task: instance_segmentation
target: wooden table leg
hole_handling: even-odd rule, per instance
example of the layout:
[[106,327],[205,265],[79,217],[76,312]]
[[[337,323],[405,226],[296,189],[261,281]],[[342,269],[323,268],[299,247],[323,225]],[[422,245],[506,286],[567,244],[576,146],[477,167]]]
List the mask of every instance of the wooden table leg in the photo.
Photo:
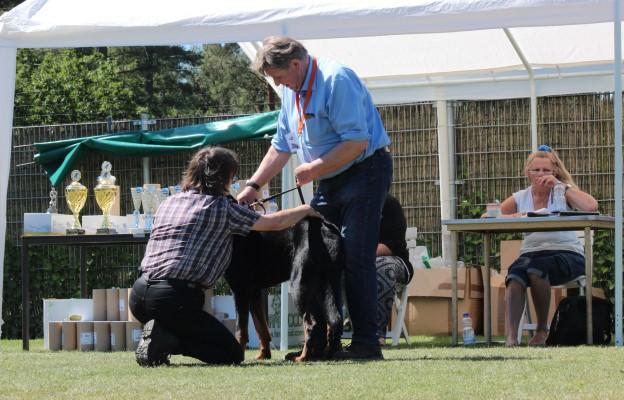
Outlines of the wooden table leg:
[[30,327],[29,328],[30,316],[30,307],[29,284],[28,245],[22,241],[21,256],[21,280],[22,302],[22,342],[23,350],[28,351],[29,347]]
[[585,264],[586,286],[585,291],[587,316],[586,320],[587,340],[587,344],[593,344],[593,330],[592,293],[593,283],[592,269],[593,255],[591,229],[587,227],[584,230],[585,254]]

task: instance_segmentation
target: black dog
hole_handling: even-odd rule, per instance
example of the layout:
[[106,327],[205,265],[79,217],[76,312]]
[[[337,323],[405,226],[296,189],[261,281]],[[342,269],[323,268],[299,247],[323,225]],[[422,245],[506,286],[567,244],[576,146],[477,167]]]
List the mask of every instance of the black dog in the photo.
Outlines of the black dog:
[[[260,350],[256,359],[267,359],[271,357],[270,346],[271,340],[261,290],[289,280],[293,291],[294,302],[299,313],[304,318],[305,338],[303,350],[288,358],[294,361],[300,361],[328,358],[341,348],[342,319],[335,297],[335,293],[340,293],[340,277],[344,264],[340,233],[335,226],[319,218],[305,218],[293,227],[280,231],[258,233],[253,231],[247,237],[235,236],[232,260],[225,277],[233,292],[238,315],[237,322],[237,339],[244,349],[248,342],[248,317],[250,310],[260,342]],[[309,333],[315,324],[327,325],[327,340],[321,343],[312,340]]]

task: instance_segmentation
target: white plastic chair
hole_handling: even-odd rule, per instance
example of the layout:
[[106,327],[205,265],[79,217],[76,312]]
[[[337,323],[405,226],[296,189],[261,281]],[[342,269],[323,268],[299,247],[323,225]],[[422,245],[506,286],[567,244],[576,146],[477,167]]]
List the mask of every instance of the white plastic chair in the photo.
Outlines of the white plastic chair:
[[[391,329],[387,334],[387,337],[391,338],[392,342],[391,346],[397,346],[399,342],[402,333],[405,339],[407,344],[411,344],[408,331],[404,319],[408,301],[408,285],[405,285],[403,289],[394,295],[394,303],[396,312],[394,316],[394,322]],[[416,247],[417,228],[413,227],[407,229],[406,234],[406,239],[408,252]]]
[[400,293],[395,294],[394,301],[396,313],[393,325],[387,336],[392,339],[391,346],[398,346],[401,334],[402,333],[408,345],[411,344],[408,331],[404,319],[407,306],[408,296],[407,284],[401,291]]
[[[532,318],[528,304],[528,291],[525,300],[525,306],[519,325],[517,340],[518,338],[518,343],[522,343],[521,342],[524,331],[528,331],[531,338],[536,330],[537,324],[532,323]],[[580,276],[572,280],[561,285],[553,286],[551,288],[560,289],[564,288],[567,289],[571,289],[578,288],[581,296],[585,295],[586,281],[586,275],[580,275]],[[584,247],[585,244],[584,231],[579,231],[576,233]],[[590,238],[592,245],[593,243],[593,232],[592,230]]]
[[[528,292],[525,300],[525,304],[523,313],[519,324],[518,335],[518,343],[521,343],[524,330],[525,331],[529,331],[529,335],[532,337],[537,328],[537,324],[532,323],[532,318],[528,304]],[[553,286],[551,287],[556,289],[565,288],[567,289],[578,288],[581,296],[585,294],[586,280],[586,275],[582,275],[571,281],[565,283],[561,285]]]

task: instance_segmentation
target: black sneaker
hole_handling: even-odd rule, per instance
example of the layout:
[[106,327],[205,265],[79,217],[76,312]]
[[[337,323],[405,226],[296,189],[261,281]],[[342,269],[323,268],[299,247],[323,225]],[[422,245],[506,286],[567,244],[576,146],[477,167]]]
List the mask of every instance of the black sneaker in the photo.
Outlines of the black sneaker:
[[343,349],[345,350],[336,352],[333,356],[333,360],[383,360],[383,355],[380,346],[377,344],[368,345],[353,343]]
[[142,337],[137,347],[135,354],[137,363],[141,366],[146,367],[154,367],[162,365],[170,365],[169,355],[177,349],[179,345],[179,340],[172,334],[154,320],[150,320],[144,325],[143,330]]

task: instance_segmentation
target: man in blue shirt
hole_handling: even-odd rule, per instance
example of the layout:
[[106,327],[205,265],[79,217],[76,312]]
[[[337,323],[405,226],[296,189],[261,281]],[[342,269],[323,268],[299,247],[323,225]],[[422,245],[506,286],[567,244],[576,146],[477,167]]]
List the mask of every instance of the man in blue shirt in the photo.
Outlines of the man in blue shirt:
[[[362,82],[352,70],[335,62],[310,56],[301,43],[289,37],[268,37],[265,41],[254,62],[254,68],[259,74],[271,77],[277,85],[285,85],[277,130],[270,147],[260,165],[238,197],[240,202],[252,202],[257,196],[259,188],[280,172],[293,153],[297,153],[302,163],[294,170],[298,185],[304,185],[316,179],[320,181],[311,205],[328,219],[341,228],[346,259],[345,285],[348,305],[353,327],[352,345],[334,356],[338,359],[383,359],[376,334],[376,286],[375,253],[379,237],[379,227],[382,207],[392,179],[392,160],[387,148],[390,141],[368,91]],[[316,323],[310,334],[314,337],[324,337],[325,326]]]

